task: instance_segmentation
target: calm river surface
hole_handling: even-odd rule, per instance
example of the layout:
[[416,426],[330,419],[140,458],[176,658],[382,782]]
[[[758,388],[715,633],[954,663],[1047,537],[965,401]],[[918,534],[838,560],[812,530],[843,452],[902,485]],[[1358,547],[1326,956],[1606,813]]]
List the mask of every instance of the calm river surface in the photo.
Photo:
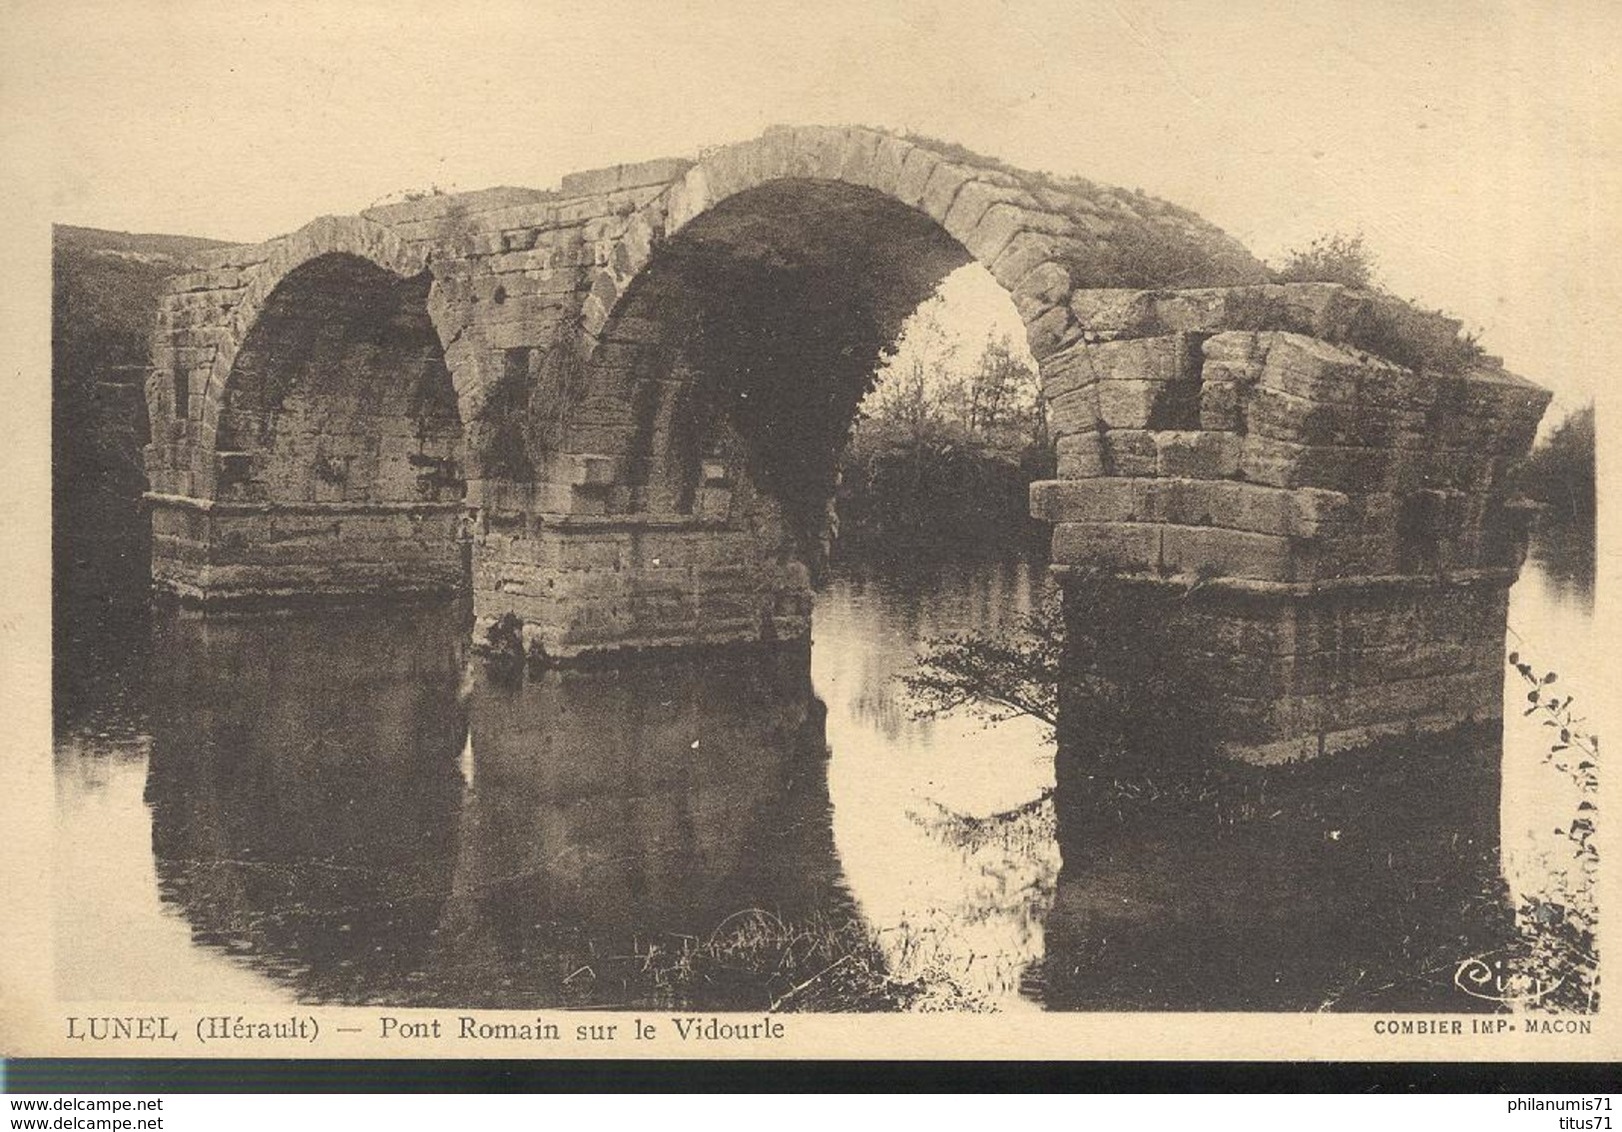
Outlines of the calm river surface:
[[[126,656],[86,659],[58,688],[56,887],[57,973],[63,998],[132,1001],[289,1001],[482,1007],[621,1006],[663,1001],[700,1008],[759,1007],[699,980],[677,990],[627,971],[753,925],[862,924],[894,980],[926,983],[940,975],[980,1006],[1036,1010],[1046,1000],[1037,977],[1061,868],[1052,815],[1053,749],[1045,728],[1026,718],[989,726],[968,713],[918,720],[897,677],[928,638],[1001,624],[1041,602],[1047,575],[1040,565],[1018,560],[910,568],[846,564],[818,595],[811,651],[739,658],[690,658],[504,680],[467,660],[460,607],[219,621],[163,616]],[[1599,694],[1590,591],[1533,555],[1512,598],[1512,641],[1581,699]],[[1531,889],[1549,873],[1547,832],[1576,802],[1565,781],[1539,760],[1541,734],[1509,712],[1501,827],[1510,886]]]

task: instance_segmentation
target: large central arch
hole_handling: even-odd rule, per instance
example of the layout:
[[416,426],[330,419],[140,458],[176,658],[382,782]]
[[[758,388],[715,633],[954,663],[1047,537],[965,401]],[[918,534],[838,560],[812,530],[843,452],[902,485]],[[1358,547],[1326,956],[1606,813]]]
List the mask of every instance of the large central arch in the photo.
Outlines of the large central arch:
[[749,474],[789,511],[798,533],[814,538],[836,453],[857,402],[869,387],[881,357],[906,317],[946,275],[970,257],[927,217],[875,191],[837,182],[792,178],[749,189],[720,202],[666,241],[619,300],[588,355],[585,384],[589,395],[631,404],[635,420],[623,436],[586,438],[621,448],[633,509],[692,514],[705,482]]
[[[601,512],[606,525],[631,516],[662,530],[627,545],[625,593],[607,599],[627,619],[626,630],[659,639],[797,637],[807,632],[811,578],[825,549],[836,464],[856,409],[906,317],[968,253],[929,217],[873,190],[835,181],[789,177],[737,192],[666,237],[617,298],[599,332],[583,339],[578,389],[558,438],[564,450],[590,454],[600,467],[600,496],[573,496],[576,511]],[[565,623],[539,644],[550,652],[569,650],[572,629]],[[650,601],[636,591],[644,580],[663,590],[663,601]]]
[[[481,606],[481,626],[505,617],[521,620],[530,653],[564,657],[595,648],[804,636],[809,627],[810,579],[823,547],[834,465],[855,408],[907,316],[954,267],[977,261],[1009,292],[1039,360],[1081,339],[1069,301],[1078,280],[1216,284],[1259,281],[1265,270],[1237,244],[1185,211],[1143,197],[949,158],[946,149],[865,130],[784,129],[706,154],[628,214],[614,237],[599,244],[584,278],[577,347],[529,360],[549,423],[531,426],[523,465],[541,469],[543,507],[558,514],[539,531],[496,504],[484,516],[500,528],[494,555],[482,559],[505,598]],[[569,560],[611,563],[611,571],[557,569]],[[636,175],[617,169],[598,183],[605,189]],[[534,396],[512,396],[510,379],[500,396],[534,406]]]
[[[1103,578],[1130,597],[1087,619],[1090,632],[1129,642],[1215,708],[1208,731],[1231,749],[1261,759],[1317,753],[1403,728],[1444,726],[1497,714],[1505,594],[1519,566],[1524,525],[1509,500],[1509,470],[1525,453],[1549,395],[1459,344],[1456,325],[1382,296],[1326,284],[1277,285],[1240,245],[1187,211],[1137,193],[1016,170],[947,144],[868,129],[785,128],[699,156],[575,174],[555,192],[515,189],[426,198],[323,221],[268,244],[219,252],[204,271],[177,278],[164,304],[150,387],[156,575],[159,585],[195,600],[451,587],[461,480],[471,533],[476,634],[552,662],[604,651],[804,637],[834,457],[879,356],[915,304],[953,267],[976,260],[1010,293],[1039,366],[1057,443],[1058,479],[1033,489],[1032,510],[1054,524],[1054,560],[1075,611]],[[344,515],[358,531],[395,540],[348,553]],[[311,513],[328,526],[277,543]]]

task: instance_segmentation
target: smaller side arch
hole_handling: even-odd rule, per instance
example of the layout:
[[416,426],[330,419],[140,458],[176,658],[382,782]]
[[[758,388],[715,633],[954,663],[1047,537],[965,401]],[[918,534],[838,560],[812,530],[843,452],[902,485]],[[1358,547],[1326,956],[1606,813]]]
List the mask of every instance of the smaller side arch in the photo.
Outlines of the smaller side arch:
[[422,501],[461,496],[465,454],[458,400],[427,305],[428,274],[402,278],[367,260],[345,253],[327,253],[305,262],[281,279],[238,349],[209,445],[199,455],[214,462],[213,498],[293,503],[321,500],[361,503]]
[[373,220],[324,218],[287,237],[257,247],[228,249],[195,277],[178,279],[166,301],[149,394],[161,424],[148,451],[154,536],[154,581],[160,588],[206,604],[385,592],[454,591],[465,583],[459,532],[465,505],[465,437],[457,395],[432,310],[431,246],[408,243]]
[[199,441],[204,450],[213,448],[226,388],[241,346],[257,324],[271,295],[292,272],[323,255],[347,255],[362,259],[404,280],[429,270],[430,246],[408,244],[383,225],[363,217],[327,217],[314,221],[290,235],[265,246],[269,253],[242,287],[240,299],[229,311],[203,394],[202,425]]
[[191,498],[208,490],[209,478],[199,459],[214,447],[226,386],[244,341],[257,324],[271,295],[287,276],[305,264],[324,255],[343,254],[363,259],[404,280],[427,272],[433,252],[428,244],[410,244],[381,224],[364,217],[327,217],[316,219],[295,232],[261,244],[230,247],[198,256],[199,269],[175,277],[161,301],[146,394],[154,438],[147,452],[148,474],[155,492]]

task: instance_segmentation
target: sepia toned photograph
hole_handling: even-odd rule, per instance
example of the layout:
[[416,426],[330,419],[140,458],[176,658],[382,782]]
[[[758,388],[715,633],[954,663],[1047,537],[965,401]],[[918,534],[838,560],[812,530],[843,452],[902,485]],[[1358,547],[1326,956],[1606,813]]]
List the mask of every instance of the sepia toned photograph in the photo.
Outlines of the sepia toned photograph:
[[[8,1055],[875,1056],[1119,1056],[1610,1060],[1619,1050],[1601,1011],[1601,734],[1609,712],[1595,431],[1616,333],[1620,14],[1601,4],[774,4],[162,5],[132,2],[8,8],[7,159],[23,172],[47,278],[28,308],[40,412],[20,425],[48,455],[48,494],[24,505],[45,607],[7,622],[17,730],[13,869],[39,915],[18,916],[1,1020]],[[1088,1018],[1126,1019],[1111,1046]]]

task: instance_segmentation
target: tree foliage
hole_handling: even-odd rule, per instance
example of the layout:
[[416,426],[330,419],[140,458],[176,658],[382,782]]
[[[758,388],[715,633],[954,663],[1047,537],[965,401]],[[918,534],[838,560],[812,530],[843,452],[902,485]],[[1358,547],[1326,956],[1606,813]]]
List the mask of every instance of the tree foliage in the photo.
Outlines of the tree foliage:
[[1574,411],[1554,429],[1546,442],[1535,449],[1522,469],[1519,480],[1520,489],[1531,498],[1549,507],[1551,519],[1592,530],[1595,523],[1595,417],[1593,404],[1589,403]]
[[1022,615],[1001,631],[959,633],[932,641],[916,668],[902,679],[918,706],[919,714],[933,717],[965,706],[993,723],[1025,714],[1055,729],[1058,725],[1058,690],[1063,647],[1063,626],[1059,602],[1054,598],[1033,613]]
[[964,705],[992,722],[1020,715],[1033,717],[1059,732],[1062,700],[1064,738],[1089,764],[1160,771],[1206,767],[1210,753],[1209,698],[1198,675],[1180,662],[1172,604],[1183,599],[1180,591],[1092,574],[1072,573],[1065,583],[1065,596],[1053,593],[1040,609],[994,630],[959,634],[931,641],[903,682],[923,715],[937,715]]
[[1566,858],[1553,866],[1542,889],[1523,898],[1517,910],[1520,930],[1535,975],[1548,992],[1540,997],[1539,1005],[1546,1009],[1594,1010],[1597,1006],[1599,978],[1596,941],[1599,855],[1597,831],[1600,741],[1574,709],[1575,696],[1550,688],[1559,679],[1554,671],[1540,672],[1514,651],[1507,658],[1527,688],[1523,716],[1536,717],[1548,733],[1548,746],[1541,760],[1572,782],[1579,792],[1574,814],[1564,826],[1553,830],[1569,844]]
[[842,532],[856,540],[872,537],[912,544],[924,541],[969,545],[1004,540],[1030,530],[1027,495],[1030,482],[1053,474],[1044,403],[1036,369],[1009,338],[988,336],[975,352],[945,325],[938,299],[929,301],[909,323],[901,348],[880,371],[873,391],[862,404],[840,464],[839,510]]

